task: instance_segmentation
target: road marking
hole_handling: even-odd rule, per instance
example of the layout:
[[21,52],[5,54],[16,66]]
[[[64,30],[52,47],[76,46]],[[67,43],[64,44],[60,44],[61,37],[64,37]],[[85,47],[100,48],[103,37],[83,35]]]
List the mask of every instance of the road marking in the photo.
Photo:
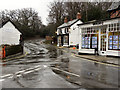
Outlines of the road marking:
[[4,81],[6,79],[0,79],[0,82]]
[[21,70],[23,71],[19,71],[14,74],[19,74],[25,72],[25,70]]
[[54,69],[65,73],[73,76],[80,77],[80,75],[73,73],[62,70],[61,69],[52,67]]
[[39,70],[40,69],[42,68],[38,68],[24,73],[25,74],[31,73]]
[[41,66],[43,65],[36,65],[38,66],[33,66],[36,68]]
[[62,51],[66,52],[68,51],[64,50]]
[[8,75],[0,76],[0,78],[4,78],[7,77],[14,75],[12,74],[6,74]]
[[47,65],[43,65],[45,69],[47,66]]
[[[27,74],[32,72],[37,71],[42,68],[39,67],[42,65],[39,65],[34,68],[30,68],[16,72],[15,75],[20,76],[22,76],[19,74]],[[4,78],[8,77],[9,78],[13,78],[14,74],[9,74],[1,76],[0,77],[0,78]]]

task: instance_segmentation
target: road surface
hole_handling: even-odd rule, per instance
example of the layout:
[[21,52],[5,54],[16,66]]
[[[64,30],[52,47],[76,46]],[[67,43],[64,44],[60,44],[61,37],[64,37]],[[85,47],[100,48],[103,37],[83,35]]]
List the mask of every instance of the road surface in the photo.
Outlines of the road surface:
[[75,57],[70,50],[71,49],[66,48],[61,49],[56,47],[56,46],[44,44],[41,39],[34,39],[36,40],[31,40],[25,41],[25,51],[29,52],[28,53],[25,57],[19,59],[11,60],[7,62],[4,63],[4,66],[2,66],[2,74],[0,77],[0,81],[2,84],[2,88],[77,88],[77,90],[89,90],[89,88],[111,88],[115,90],[116,89],[117,90],[120,85],[119,84],[119,71],[120,73],[119,67],[107,66],[109,65],[95,63],[83,58]]

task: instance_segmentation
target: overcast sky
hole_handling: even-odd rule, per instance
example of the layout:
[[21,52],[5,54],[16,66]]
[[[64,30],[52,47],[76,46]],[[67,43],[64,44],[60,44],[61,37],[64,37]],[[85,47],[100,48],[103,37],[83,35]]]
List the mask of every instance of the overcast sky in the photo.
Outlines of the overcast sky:
[[[39,16],[41,16],[43,24],[45,24],[46,26],[47,22],[46,19],[49,12],[48,11],[48,7],[49,3],[53,1],[54,0],[1,0],[0,3],[0,11],[5,9],[10,10],[18,9],[25,8],[32,8],[36,10],[39,14]],[[80,2],[84,1],[84,2],[89,0],[68,0],[71,1],[82,1]],[[116,1],[120,1],[118,0],[113,0]],[[98,0],[94,0],[96,1]],[[104,0],[106,1],[108,0]]]
[[47,22],[46,19],[49,12],[48,11],[48,7],[49,3],[53,1],[54,0],[1,0],[0,3],[1,3],[0,6],[0,11],[5,9],[10,10],[18,9],[25,8],[32,8],[36,10],[39,14],[39,16],[41,16],[43,24],[45,24],[46,26]]

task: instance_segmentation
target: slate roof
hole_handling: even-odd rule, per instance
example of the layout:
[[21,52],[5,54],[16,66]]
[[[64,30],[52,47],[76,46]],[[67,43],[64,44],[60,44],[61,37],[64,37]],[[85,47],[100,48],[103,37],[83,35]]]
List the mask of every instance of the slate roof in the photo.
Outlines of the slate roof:
[[19,30],[20,33],[22,33],[16,25],[9,19],[3,22],[0,20],[0,28],[2,28],[7,22],[11,22],[15,27],[15,28]]
[[71,21],[70,21],[59,26],[58,29],[61,28],[68,27],[72,25],[81,19],[75,19]]
[[118,2],[113,2],[110,7],[109,7],[107,11],[115,10],[116,9],[120,8],[120,1]]

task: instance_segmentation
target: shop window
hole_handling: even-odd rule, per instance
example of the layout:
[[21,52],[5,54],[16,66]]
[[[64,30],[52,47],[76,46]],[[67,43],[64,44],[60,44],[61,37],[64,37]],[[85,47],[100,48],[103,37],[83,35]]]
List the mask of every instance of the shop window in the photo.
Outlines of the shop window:
[[108,48],[110,50],[120,50],[120,32],[109,32],[108,45],[109,45]]
[[90,44],[91,38],[89,35],[83,35],[82,40],[82,48],[86,48],[86,49],[90,48]]
[[90,48],[94,49],[98,47],[98,39],[96,34],[90,34],[86,35],[83,35],[82,38],[82,48],[90,49]]
[[83,28],[82,31],[82,48],[90,49],[90,48],[94,49],[98,47],[98,36],[97,38],[98,34],[98,29],[96,28]]
[[97,48],[98,40],[97,35],[92,35],[92,48],[94,48],[92,49]]

